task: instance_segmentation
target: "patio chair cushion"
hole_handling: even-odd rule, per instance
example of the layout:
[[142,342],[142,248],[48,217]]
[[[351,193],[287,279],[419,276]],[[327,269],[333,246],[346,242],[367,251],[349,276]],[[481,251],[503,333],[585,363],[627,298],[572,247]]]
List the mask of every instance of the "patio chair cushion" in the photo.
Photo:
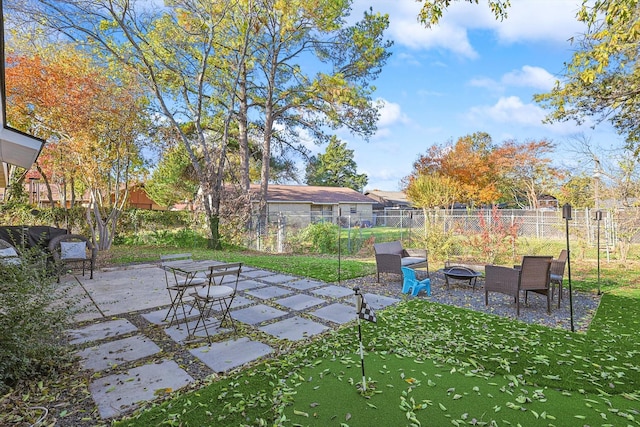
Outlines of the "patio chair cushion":
[[401,260],[401,265],[404,266],[410,266],[412,265],[426,262],[427,260],[426,258],[420,257],[406,256],[408,257],[402,257]]
[[19,256],[16,250],[12,247],[7,247],[9,248],[0,249],[0,263],[7,265],[11,264],[16,265],[21,263]]
[[0,249],[0,257],[4,258],[5,257],[17,257],[18,255],[17,251],[13,247],[9,247],[11,248]]
[[62,241],[64,242],[60,242],[60,259],[87,259],[86,249],[87,247],[86,242],[66,242]]
[[228,286],[221,285],[219,286],[211,286],[198,289],[193,295],[194,296],[205,299],[207,298],[212,299],[217,299],[229,297],[234,294],[234,289]]
[[377,281],[380,282],[380,273],[385,273],[402,274],[401,267],[427,268],[426,269],[428,275],[428,266],[427,253],[426,249],[403,249],[401,241],[394,241],[374,244],[374,248],[376,263],[377,277]]
[[194,286],[204,285],[207,281],[206,279],[198,277],[196,277],[192,278],[176,279],[176,283],[175,286],[171,285],[168,285],[168,288],[175,290],[177,287]]

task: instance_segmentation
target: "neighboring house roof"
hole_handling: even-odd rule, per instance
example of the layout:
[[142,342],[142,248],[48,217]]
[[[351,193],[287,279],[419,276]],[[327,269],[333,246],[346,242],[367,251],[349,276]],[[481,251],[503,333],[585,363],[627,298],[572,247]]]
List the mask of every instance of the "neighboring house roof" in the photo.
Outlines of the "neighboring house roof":
[[5,60],[4,47],[4,29],[2,3],[0,0],[0,116],[2,123],[0,130],[0,187],[4,188],[8,186],[11,166],[19,166],[29,170],[37,158],[44,144],[44,140],[32,136],[7,126],[6,112]]
[[407,198],[405,193],[401,191],[390,191],[373,190],[365,192],[364,194],[376,200],[383,207],[390,207],[411,208],[412,204]]
[[[285,203],[333,204],[374,204],[376,201],[352,189],[343,187],[308,186],[304,185],[268,185],[267,203],[274,203],[280,202]],[[259,185],[251,185],[251,191],[257,193],[259,190]]]

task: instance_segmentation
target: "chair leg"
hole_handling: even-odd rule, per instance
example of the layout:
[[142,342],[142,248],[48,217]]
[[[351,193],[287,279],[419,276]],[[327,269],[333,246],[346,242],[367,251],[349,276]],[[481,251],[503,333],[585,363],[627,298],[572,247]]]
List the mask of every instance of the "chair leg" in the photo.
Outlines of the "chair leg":
[[179,294],[179,291],[176,292],[175,296],[172,296],[171,292],[169,289],[168,291],[171,301],[170,306],[165,317],[162,321],[166,321],[169,317],[169,316],[173,311],[169,325],[170,327],[173,323],[174,319],[177,321],[176,305]]
[[547,290],[546,294],[547,300],[547,313],[550,314],[551,314],[551,301],[549,292]]
[[[200,327],[204,330],[208,341],[211,345],[211,341],[206,324],[205,317],[206,308],[207,304],[207,300],[196,297],[195,296],[194,301],[199,312],[198,318],[191,333],[190,332],[190,337],[193,338]],[[199,325],[202,323],[202,326]]]
[[220,322],[220,327],[224,323],[226,319],[228,319],[234,331],[234,333],[237,337],[237,329],[233,318],[230,313],[231,305],[233,301],[233,297],[231,297],[227,303],[227,299],[221,299],[219,302],[222,315]]
[[561,280],[558,284],[558,308],[560,308],[560,304],[562,299],[563,293],[563,285]]

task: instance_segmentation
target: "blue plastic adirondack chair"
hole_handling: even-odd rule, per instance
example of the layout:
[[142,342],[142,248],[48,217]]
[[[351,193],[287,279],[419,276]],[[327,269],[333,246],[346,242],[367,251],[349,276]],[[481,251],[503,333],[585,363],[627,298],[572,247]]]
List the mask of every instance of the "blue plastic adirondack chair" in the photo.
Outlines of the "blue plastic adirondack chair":
[[428,296],[432,295],[431,294],[430,279],[428,278],[418,281],[414,270],[410,268],[406,267],[401,267],[403,275],[403,287],[402,292],[407,293],[411,292],[412,296],[417,296],[420,290],[424,289]]

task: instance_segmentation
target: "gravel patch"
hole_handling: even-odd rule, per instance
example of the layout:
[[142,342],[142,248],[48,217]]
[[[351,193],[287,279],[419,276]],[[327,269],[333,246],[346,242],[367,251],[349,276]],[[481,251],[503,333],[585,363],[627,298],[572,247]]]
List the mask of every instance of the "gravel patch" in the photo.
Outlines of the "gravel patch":
[[[557,307],[557,293],[551,303],[551,314],[547,314],[546,296],[529,292],[528,302],[524,304],[524,297],[521,296],[520,316],[516,317],[516,307],[512,297],[494,292],[489,293],[489,304],[485,305],[484,281],[482,277],[478,278],[475,290],[464,281],[451,281],[448,290],[442,271],[437,271],[430,274],[431,282],[431,297],[422,292],[415,298],[442,304],[450,305],[515,319],[531,324],[536,324],[553,328],[571,330],[571,317],[570,300],[566,280],[564,286],[564,293],[560,308]],[[378,284],[376,275],[367,276],[350,280],[342,281],[341,285],[353,288],[358,285],[363,293],[371,292],[399,298],[408,296],[402,294],[402,279],[400,275],[388,274],[382,274]],[[587,293],[574,291],[572,297],[574,331],[579,332],[586,332],[600,302],[600,296],[594,293]],[[418,271],[418,279],[426,278],[426,273]]]

